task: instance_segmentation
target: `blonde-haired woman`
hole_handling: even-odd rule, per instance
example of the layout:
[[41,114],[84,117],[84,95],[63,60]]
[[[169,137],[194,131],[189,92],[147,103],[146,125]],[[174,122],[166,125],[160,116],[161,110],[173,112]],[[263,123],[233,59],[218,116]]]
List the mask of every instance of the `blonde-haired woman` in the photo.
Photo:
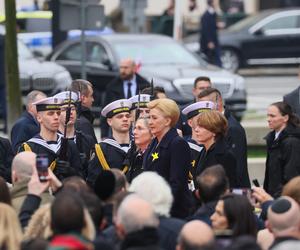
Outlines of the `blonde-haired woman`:
[[197,166],[196,175],[201,174],[205,168],[218,164],[223,166],[230,183],[230,187],[238,187],[240,186],[237,179],[236,168],[236,160],[233,154],[230,150],[224,138],[226,134],[228,126],[228,123],[224,115],[217,111],[214,110],[210,111],[204,112],[199,115],[195,129],[197,139],[200,143],[204,145],[204,150],[201,151]]
[[174,197],[173,205],[171,211],[171,215],[174,217],[184,218],[189,215],[189,210],[191,199],[191,195],[188,189],[188,173],[190,165],[190,150],[187,142],[178,135],[175,127],[179,117],[180,113],[178,106],[173,100],[165,98],[167,99],[157,99],[148,103],[148,107],[150,110],[149,127],[151,132],[154,137],[146,152],[145,151],[143,166],[146,171],[154,171],[166,179],[170,186]]
[[22,232],[18,217],[14,209],[10,206],[6,204],[0,202],[0,249],[11,250],[16,250],[20,249],[20,246],[22,238]]

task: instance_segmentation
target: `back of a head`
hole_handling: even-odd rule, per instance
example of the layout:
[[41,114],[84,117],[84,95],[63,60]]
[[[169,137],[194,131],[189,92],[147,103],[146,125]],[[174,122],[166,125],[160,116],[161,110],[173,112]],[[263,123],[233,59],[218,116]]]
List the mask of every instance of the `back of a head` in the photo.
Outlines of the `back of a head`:
[[117,212],[116,220],[117,224],[122,225],[126,234],[134,232],[141,230],[145,228],[157,228],[159,223],[158,218],[157,218],[151,205],[147,202],[141,198],[134,194],[131,194],[124,199],[121,204]]
[[[27,151],[25,151],[17,154],[14,158],[12,162],[12,174],[17,176],[18,180],[28,179],[32,176],[33,170],[34,166],[35,168],[36,155],[35,153]],[[13,176],[12,180],[14,181],[15,178]]]
[[81,195],[81,197],[85,205],[85,206],[90,214],[93,221],[94,225],[96,229],[100,229],[99,228],[102,222],[104,214],[103,207],[103,205],[101,201],[96,194],[95,194],[91,192],[82,192]]
[[299,190],[300,184],[300,176],[298,176],[293,178],[283,187],[282,196],[288,196],[292,198],[300,205],[300,188]]
[[51,209],[51,228],[54,234],[65,234],[71,232],[71,231],[80,233],[84,226],[84,205],[82,201],[79,196],[73,193],[67,192],[61,192],[56,198],[52,204]]
[[217,104],[221,101],[222,101],[222,97],[221,93],[218,89],[210,87],[205,89],[198,95],[198,99],[201,101],[204,100],[211,101]]
[[213,201],[217,201],[220,197],[220,196],[224,194],[229,187],[229,182],[224,169],[221,165],[216,165],[205,169],[196,179],[197,183],[196,183],[198,188],[201,200],[205,203]]
[[115,182],[114,195],[122,191],[126,191],[128,187],[128,183],[126,177],[122,171],[118,169],[114,168],[113,167],[110,171],[112,172],[114,176],[116,181]]
[[32,103],[33,103],[39,100],[47,97],[45,93],[42,92],[37,90],[34,90],[32,91],[27,95],[26,100],[26,108],[28,109]]
[[291,198],[286,196],[282,196],[273,202],[271,206],[268,209],[268,221],[267,223],[271,229],[275,237],[278,236],[283,236],[287,235],[291,232],[299,231],[300,221],[300,209],[298,203]]
[[72,177],[68,177],[63,180],[63,186],[62,191],[79,192],[89,192],[90,190],[90,188],[84,180],[84,179],[78,176],[70,176]]
[[89,92],[89,87],[92,88],[93,88],[92,84],[88,81],[83,79],[77,79],[72,81],[71,85],[68,90],[74,91],[74,92],[78,93],[78,92],[82,95],[87,96]]
[[185,224],[182,229],[179,235],[178,240],[178,246],[179,244],[181,250],[196,250],[200,249],[205,246],[211,245],[213,243],[214,239],[214,234],[211,228],[205,223],[199,220],[194,220]]
[[137,194],[151,204],[158,215],[168,216],[172,205],[173,199],[171,189],[169,185],[165,180],[165,179],[156,173],[154,172],[148,171],[141,174],[134,178],[130,186],[129,190]]

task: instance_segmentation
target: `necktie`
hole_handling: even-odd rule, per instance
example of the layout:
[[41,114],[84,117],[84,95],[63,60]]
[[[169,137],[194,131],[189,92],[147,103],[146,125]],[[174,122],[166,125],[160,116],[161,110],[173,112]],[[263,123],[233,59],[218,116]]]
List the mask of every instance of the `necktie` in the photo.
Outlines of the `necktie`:
[[128,100],[131,96],[132,98],[132,94],[131,89],[132,84],[133,83],[129,82],[126,84],[128,85],[127,94],[127,98]]

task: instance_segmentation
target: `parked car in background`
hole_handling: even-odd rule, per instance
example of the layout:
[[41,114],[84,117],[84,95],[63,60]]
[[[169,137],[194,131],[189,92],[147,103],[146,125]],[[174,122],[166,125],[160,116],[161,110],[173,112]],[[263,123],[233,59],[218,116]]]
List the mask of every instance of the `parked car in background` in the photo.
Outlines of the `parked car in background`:
[[[27,46],[19,40],[17,41],[18,51],[18,60],[19,70],[20,86],[23,99],[23,103],[26,96],[30,91],[34,90],[38,90],[42,91],[49,96],[53,95],[61,91],[64,91],[71,83],[72,79],[70,73],[62,66],[54,62],[50,62],[37,60]],[[4,29],[0,27],[0,35],[2,38],[0,42],[4,42],[3,35]]]
[[[114,34],[98,37],[88,38],[86,42],[87,60],[86,58],[87,74],[87,78],[94,84],[96,104],[99,108],[103,102],[106,86],[112,79],[118,75],[118,65],[121,58],[134,58],[140,66],[140,74],[149,80],[153,79],[154,85],[158,85],[164,87],[168,96],[176,101],[180,105],[185,105],[193,100],[192,91],[194,79],[199,76],[206,76],[210,77],[215,87],[221,91],[225,99],[227,104],[237,117],[242,117],[246,109],[246,92],[243,78],[239,76],[214,66],[208,64],[199,57],[190,52],[183,46],[167,36],[146,34],[139,35],[133,34]],[[46,59],[57,63],[67,68],[74,79],[80,77],[81,67],[81,49],[80,40],[67,41],[58,46]]]
[[[241,68],[250,66],[269,65],[297,65],[300,61],[300,9],[292,9],[270,10],[263,11],[255,15],[246,18],[236,23],[225,30],[219,33],[219,37],[222,53],[222,63],[224,68],[234,72]],[[188,48],[195,52],[200,49],[196,44],[199,40],[199,35],[187,39],[185,43]]]
[[[33,51],[45,56],[52,51],[52,11],[21,11],[16,13],[17,22],[18,38],[25,44]],[[89,30],[85,31],[86,34],[91,36],[98,35],[108,34],[113,33],[113,30],[107,27],[102,30]],[[72,39],[80,36],[81,32],[80,30],[69,30],[68,33],[68,39]],[[0,14],[0,24],[5,22],[5,16]]]

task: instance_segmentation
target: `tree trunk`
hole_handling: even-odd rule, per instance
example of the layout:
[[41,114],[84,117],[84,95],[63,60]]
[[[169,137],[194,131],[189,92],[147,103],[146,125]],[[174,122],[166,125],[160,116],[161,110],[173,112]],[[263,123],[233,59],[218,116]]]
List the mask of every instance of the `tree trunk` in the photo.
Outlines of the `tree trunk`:
[[15,121],[20,117],[22,110],[21,95],[19,79],[18,56],[17,48],[16,31],[17,30],[16,23],[16,7],[15,0],[5,0],[5,13],[6,19],[5,24],[6,28],[5,49],[5,62],[6,84],[7,110],[7,126],[9,134]]

